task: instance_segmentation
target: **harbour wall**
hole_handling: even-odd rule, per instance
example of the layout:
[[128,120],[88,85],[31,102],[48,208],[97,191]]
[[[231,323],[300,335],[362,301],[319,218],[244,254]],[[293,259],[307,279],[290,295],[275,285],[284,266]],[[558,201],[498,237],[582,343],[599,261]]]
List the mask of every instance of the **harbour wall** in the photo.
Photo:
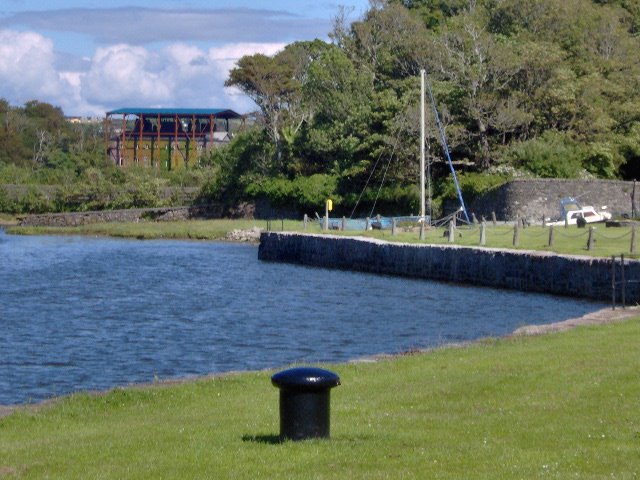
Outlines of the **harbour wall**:
[[[559,200],[565,197],[572,196],[584,205],[591,205],[598,209],[603,206],[607,206],[609,211],[615,215],[630,214],[638,209],[640,201],[640,184],[636,187],[632,181],[609,180],[594,179],[590,180],[556,179],[516,179],[506,183],[469,202],[467,206],[468,213],[474,212],[479,220],[482,215],[489,220],[493,211],[499,220],[513,221],[517,218],[525,218],[531,221],[539,221],[543,217],[555,218],[559,216]],[[444,209],[451,213],[459,207],[456,201],[447,203]]]
[[[567,256],[544,252],[494,249],[441,245],[422,245],[386,242],[381,240],[327,235],[312,235],[281,232],[264,232],[261,236],[258,256],[259,260],[401,276],[532,292],[576,297],[600,301],[612,301],[612,259],[581,256]],[[625,280],[632,280],[626,285],[626,304],[634,304],[640,301],[640,261],[625,260]],[[615,276],[620,279],[622,271],[618,259]],[[616,302],[620,302],[620,287]]]

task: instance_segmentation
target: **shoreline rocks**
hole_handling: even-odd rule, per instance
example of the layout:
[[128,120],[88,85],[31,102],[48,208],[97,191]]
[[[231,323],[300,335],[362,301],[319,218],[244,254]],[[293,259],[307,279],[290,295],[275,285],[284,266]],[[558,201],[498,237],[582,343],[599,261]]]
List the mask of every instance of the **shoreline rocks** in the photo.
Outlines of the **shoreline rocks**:
[[227,233],[224,239],[228,241],[238,242],[257,243],[259,242],[262,231],[259,227],[254,227],[248,230],[243,230],[239,229],[233,230]]

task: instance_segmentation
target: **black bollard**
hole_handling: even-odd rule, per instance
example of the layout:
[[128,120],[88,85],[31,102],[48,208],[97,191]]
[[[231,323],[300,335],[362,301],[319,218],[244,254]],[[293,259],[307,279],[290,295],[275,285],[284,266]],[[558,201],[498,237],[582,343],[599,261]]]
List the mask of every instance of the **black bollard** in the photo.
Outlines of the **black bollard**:
[[282,371],[272,376],[272,384],[280,389],[280,439],[285,440],[301,440],[315,438],[330,438],[330,389],[341,384],[338,375],[330,371],[318,368],[308,367],[299,367]]

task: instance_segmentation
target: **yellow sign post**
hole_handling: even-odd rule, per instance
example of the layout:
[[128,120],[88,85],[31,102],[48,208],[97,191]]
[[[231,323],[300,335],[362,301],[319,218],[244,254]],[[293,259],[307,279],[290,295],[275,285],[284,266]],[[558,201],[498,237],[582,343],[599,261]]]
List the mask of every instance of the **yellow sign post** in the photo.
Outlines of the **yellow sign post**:
[[327,231],[329,227],[329,212],[332,211],[333,207],[333,203],[331,199],[327,199],[325,206],[325,215],[323,225],[323,231]]

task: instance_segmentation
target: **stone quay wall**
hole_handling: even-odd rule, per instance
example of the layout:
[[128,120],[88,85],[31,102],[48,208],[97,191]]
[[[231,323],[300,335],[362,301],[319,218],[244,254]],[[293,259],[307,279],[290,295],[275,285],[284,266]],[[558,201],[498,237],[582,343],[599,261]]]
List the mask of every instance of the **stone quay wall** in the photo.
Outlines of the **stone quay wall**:
[[176,207],[94,211],[41,214],[35,214],[22,218],[20,222],[20,226],[78,226],[97,223],[112,222],[168,221],[184,220],[198,218],[222,218],[225,209],[220,205],[209,205],[207,206]]
[[[634,201],[636,211],[640,205],[640,184],[638,184],[635,198],[631,198],[634,191],[634,181],[604,180],[537,179],[520,179],[508,182],[501,186],[470,202],[467,206],[468,214],[475,213],[479,220],[482,215],[489,220],[493,211],[499,220],[512,221],[518,218],[525,218],[531,221],[541,221],[543,216],[549,218],[559,217],[559,202],[561,198],[571,196],[577,199],[582,205],[591,205],[597,208],[604,206],[615,215],[630,214],[634,208],[632,201]],[[453,211],[459,206],[454,202],[444,208]]]
[[[260,260],[401,276],[532,292],[561,295],[600,301],[612,301],[612,259],[579,256],[566,256],[545,252],[507,250],[441,245],[420,245],[385,242],[380,240],[326,235],[311,235],[280,232],[262,232],[258,256]],[[625,279],[633,281],[626,286],[626,302],[631,305],[640,301],[640,261],[625,260]],[[621,270],[618,262],[615,275],[620,278]]]

